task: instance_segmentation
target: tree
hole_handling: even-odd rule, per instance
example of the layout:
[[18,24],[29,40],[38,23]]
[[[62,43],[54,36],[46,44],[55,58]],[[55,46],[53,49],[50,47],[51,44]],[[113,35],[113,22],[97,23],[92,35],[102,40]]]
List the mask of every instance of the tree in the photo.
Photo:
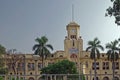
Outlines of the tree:
[[77,71],[77,67],[76,69],[75,63],[67,60],[63,60],[61,61],[60,61],[56,63],[49,65],[48,66],[43,68],[42,70],[41,68],[41,73],[44,74],[77,74],[78,72]]
[[[24,68],[23,65],[25,66],[25,61],[24,63],[25,56],[22,54],[15,54],[11,53],[13,54],[6,54],[6,63],[7,67],[11,70],[13,70],[14,74],[17,74],[18,70],[18,68]],[[22,66],[17,66],[20,65]]]
[[5,68],[5,66],[4,59],[2,55],[6,53],[6,51],[5,47],[0,44],[0,74],[4,74],[8,72],[7,68]]
[[17,78],[19,77],[15,78],[13,76],[12,80],[25,80],[22,78]]
[[113,2],[112,8],[110,5],[110,7],[106,9],[106,14],[104,15],[109,16],[107,15],[111,16],[114,16],[115,18],[115,23],[118,25],[120,25],[120,0],[111,0],[112,4]]
[[108,60],[112,61],[112,65],[113,73],[113,80],[114,80],[115,68],[115,60],[116,62],[119,58],[119,54],[120,48],[117,46],[119,46],[118,42],[119,44],[118,40],[114,40],[116,41],[111,41],[111,42],[106,44],[106,48],[109,50],[107,52]]
[[5,48],[5,47],[0,44],[0,54],[5,54],[6,53]]
[[[48,40],[46,36],[42,36],[41,38],[37,38],[34,40],[38,43],[33,46],[33,50],[36,51],[34,53],[35,55],[39,55],[42,59],[42,67],[43,69],[44,60],[44,58],[45,60],[50,53],[50,51],[51,50],[53,50],[53,48],[51,44],[47,44]],[[49,50],[49,49],[50,49],[50,50]]]
[[0,75],[0,80],[4,80],[5,79],[1,76]]
[[[74,79],[72,80],[77,79],[79,78],[76,65],[75,64],[75,63],[68,60],[63,60],[61,61],[60,61],[56,63],[48,65],[48,66],[41,69],[41,74],[65,74],[63,75],[68,74],[77,74],[75,75],[67,75],[67,78]],[[81,75],[82,79],[83,80],[85,80],[85,76],[83,75]],[[61,78],[60,76],[59,78]],[[57,78],[58,78],[58,77],[57,76]]]
[[90,51],[90,58],[94,60],[94,75],[95,73],[94,77],[95,76],[94,80],[96,80],[96,63],[97,57],[99,60],[100,56],[100,52],[99,49],[104,50],[104,49],[100,44],[100,40],[99,42],[98,38],[94,38],[94,40],[92,41],[88,41],[88,48],[87,46],[86,51]]

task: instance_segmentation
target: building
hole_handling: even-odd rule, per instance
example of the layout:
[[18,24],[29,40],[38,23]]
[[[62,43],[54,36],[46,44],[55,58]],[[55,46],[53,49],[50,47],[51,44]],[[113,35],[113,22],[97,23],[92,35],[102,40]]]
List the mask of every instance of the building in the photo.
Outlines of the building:
[[[67,32],[67,36],[65,36],[64,43],[64,50],[62,51],[57,51],[47,58],[44,62],[45,65],[52,64],[60,60],[68,59],[69,60],[75,62],[78,70],[80,74],[84,74],[86,79],[87,80],[94,80],[94,61],[90,59],[90,52],[87,52],[83,50],[83,42],[82,38],[80,34],[80,27],[77,23],[73,22],[70,22],[66,27]],[[26,78],[28,80],[40,80],[40,70],[42,66],[41,58],[37,57],[39,56],[35,56],[32,54],[6,54],[8,55],[4,55],[5,59],[6,65],[9,69],[9,72],[6,78],[10,78],[11,75],[15,75],[15,74],[20,76],[21,74],[21,77],[25,77],[22,75],[26,75],[25,79]],[[111,62],[107,60],[107,55],[106,57],[105,53],[101,53],[100,58],[101,59],[98,59],[96,64],[97,66],[97,80],[112,80],[112,64]],[[115,61],[115,80],[119,80],[120,78],[120,68],[119,70],[120,63],[119,59],[116,63]],[[13,70],[11,64],[13,63],[16,62],[15,64],[18,64],[14,67],[16,68]],[[25,68],[24,66],[25,64]]]

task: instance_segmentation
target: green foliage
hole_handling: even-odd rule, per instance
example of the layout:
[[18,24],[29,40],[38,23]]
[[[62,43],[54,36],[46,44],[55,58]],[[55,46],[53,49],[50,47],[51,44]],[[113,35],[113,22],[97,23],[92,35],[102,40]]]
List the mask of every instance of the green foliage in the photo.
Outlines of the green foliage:
[[112,66],[113,72],[112,76],[113,74],[113,80],[114,80],[115,74],[115,60],[116,62],[119,58],[120,47],[119,40],[120,42],[120,38],[117,40],[111,41],[111,42],[106,44],[106,48],[109,50],[107,52],[108,60],[112,61],[112,64],[113,68]]
[[113,5],[106,9],[106,14],[104,15],[109,16],[107,15],[111,16],[114,16],[115,18],[115,23],[118,25],[120,25],[120,0],[112,0],[110,1],[114,4]]
[[42,74],[77,74],[77,69],[74,62],[73,62],[66,60],[62,60],[64,61],[60,61],[54,64],[48,65],[48,66],[43,68],[41,71]]
[[0,74],[5,74],[9,71],[8,70],[7,68],[0,68]]
[[3,59],[1,55],[0,57],[0,68],[4,67],[5,64]]
[[6,47],[3,47],[0,43],[0,74],[5,74],[7,71],[6,67],[5,69],[4,66],[5,65],[3,57],[1,55],[6,53],[5,48]]
[[106,48],[109,50],[107,52],[108,60],[113,61],[115,61],[119,59],[119,52],[120,50],[119,45],[119,41],[117,40],[113,40],[115,41],[111,41],[111,42],[106,44]]
[[[48,40],[46,36],[42,36],[41,38],[37,38],[34,40],[38,43],[33,46],[33,50],[35,51],[34,54],[36,55],[40,55],[38,56],[42,57],[42,68],[43,66],[43,60],[47,58],[50,53],[50,51],[51,50],[53,50],[53,48],[51,44],[47,44]],[[50,50],[49,50],[49,49],[50,49]]]
[[4,47],[0,44],[0,68],[3,67],[4,67],[4,63],[3,58],[1,55],[4,54],[5,54],[6,50],[5,52],[5,47]]
[[[12,80],[25,80],[22,78],[18,79],[20,78],[14,78],[13,76]],[[10,78],[10,80],[11,80],[11,79]]]
[[[67,80],[79,80],[79,75],[70,75],[66,77],[69,79]],[[85,80],[85,76],[84,75],[80,75],[80,80]]]
[[105,49],[101,46],[103,45],[100,45],[100,42],[98,38],[94,38],[94,40],[93,41],[89,41],[88,44],[88,48],[87,46],[86,51],[90,51],[90,58],[92,59],[96,59],[96,54],[98,59],[99,57],[100,59],[100,54],[99,49],[103,50]]
[[4,80],[5,79],[1,76],[0,75],[0,80]]
[[[100,45],[100,42],[98,38],[94,38],[94,40],[93,41],[89,41],[88,43],[88,47],[87,47],[86,51],[90,51],[90,58],[94,60],[94,63],[96,63],[96,62],[97,57],[99,60],[100,56],[100,53],[99,48],[100,50],[104,50],[105,49],[101,46],[103,45]],[[96,79],[96,66],[95,64],[94,75]]]
[[3,47],[0,43],[0,54],[5,54],[6,50],[5,52],[5,47]]

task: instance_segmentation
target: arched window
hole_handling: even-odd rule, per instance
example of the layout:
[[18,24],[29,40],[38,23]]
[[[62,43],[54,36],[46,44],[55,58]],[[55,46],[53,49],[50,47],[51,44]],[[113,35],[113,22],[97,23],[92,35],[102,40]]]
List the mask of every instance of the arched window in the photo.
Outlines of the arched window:
[[[98,76],[97,78],[96,76],[96,80],[99,80]],[[94,77],[93,80],[95,80]]]
[[71,54],[70,58],[77,58],[77,55],[75,54]]
[[61,57],[63,57],[63,55],[58,56]]
[[115,80],[119,80],[119,78],[117,76],[113,79]]
[[109,78],[108,77],[104,77],[103,80],[109,80]]
[[34,80],[34,78],[32,77],[30,77],[29,80]]

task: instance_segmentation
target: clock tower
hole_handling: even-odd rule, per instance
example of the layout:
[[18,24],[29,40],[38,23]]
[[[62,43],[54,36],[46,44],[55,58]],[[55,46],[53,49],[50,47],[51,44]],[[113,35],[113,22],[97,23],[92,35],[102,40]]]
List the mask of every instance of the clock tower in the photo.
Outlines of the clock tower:
[[65,53],[68,58],[72,58],[76,57],[77,59],[78,55],[80,55],[80,51],[83,51],[83,41],[79,35],[81,34],[79,34],[80,28],[80,27],[77,23],[73,22],[70,22],[66,27],[67,32],[67,36],[65,37],[64,44],[64,49]]

